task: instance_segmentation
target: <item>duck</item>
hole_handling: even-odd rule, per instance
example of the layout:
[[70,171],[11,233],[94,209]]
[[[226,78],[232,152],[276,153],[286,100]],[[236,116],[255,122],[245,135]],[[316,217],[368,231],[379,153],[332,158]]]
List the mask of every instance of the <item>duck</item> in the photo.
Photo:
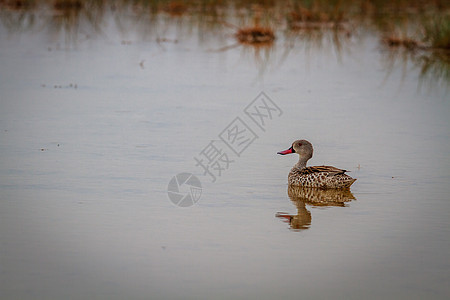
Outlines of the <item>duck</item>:
[[307,161],[313,157],[313,146],[309,141],[303,139],[294,141],[289,149],[282,151],[276,153],[282,155],[295,153],[299,155],[299,160],[291,169],[288,176],[288,184],[294,186],[298,186],[310,188],[333,189],[348,189],[357,180],[344,173],[349,172],[349,171],[331,166],[313,166],[307,167]]

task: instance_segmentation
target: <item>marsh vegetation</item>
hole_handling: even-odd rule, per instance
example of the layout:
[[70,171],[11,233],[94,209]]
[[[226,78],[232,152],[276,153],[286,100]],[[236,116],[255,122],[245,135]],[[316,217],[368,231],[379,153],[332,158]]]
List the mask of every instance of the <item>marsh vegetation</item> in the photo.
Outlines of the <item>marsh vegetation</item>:
[[[180,35],[186,35],[198,31],[203,37],[232,34],[237,43],[247,47],[270,47],[279,39],[291,46],[301,43],[303,47],[320,49],[327,42],[338,51],[351,46],[350,38],[357,38],[368,34],[377,35],[381,46],[388,59],[408,57],[419,67],[423,78],[435,78],[439,81],[447,82],[450,78],[449,74],[450,40],[450,6],[447,1],[436,0],[430,1],[345,0],[290,1],[259,0],[247,1],[233,0],[221,1],[193,0],[175,1],[123,0],[119,1],[89,0],[1,0],[0,4],[0,22],[11,31],[48,31],[56,39],[63,39],[66,45],[73,45],[80,41],[102,33],[103,27],[108,25],[105,19],[112,15],[116,26],[123,32],[132,31],[147,39],[164,40],[164,24],[176,23],[180,29]],[[131,41],[121,41],[125,44]]]

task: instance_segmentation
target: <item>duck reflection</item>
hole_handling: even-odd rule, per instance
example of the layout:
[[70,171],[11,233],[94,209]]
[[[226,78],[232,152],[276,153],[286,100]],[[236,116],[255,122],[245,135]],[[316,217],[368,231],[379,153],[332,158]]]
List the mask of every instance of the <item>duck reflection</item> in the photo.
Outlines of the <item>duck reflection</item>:
[[275,216],[290,224],[290,229],[296,231],[304,230],[310,228],[312,219],[310,211],[306,208],[306,204],[313,206],[327,207],[336,206],[343,207],[347,206],[347,203],[356,199],[349,189],[329,189],[307,188],[289,185],[288,190],[288,196],[297,208],[297,215],[291,215],[287,213],[279,212]]

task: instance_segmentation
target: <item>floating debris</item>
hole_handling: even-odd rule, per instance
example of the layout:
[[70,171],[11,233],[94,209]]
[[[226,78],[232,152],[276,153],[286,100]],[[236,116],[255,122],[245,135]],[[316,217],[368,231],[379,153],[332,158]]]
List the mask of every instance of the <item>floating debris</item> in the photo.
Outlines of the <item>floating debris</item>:
[[156,38],[156,42],[159,43],[174,43],[174,44],[178,43],[178,40],[177,39],[161,38],[157,37],[159,38]]
[[79,86],[75,83],[71,83],[67,85],[48,85],[43,83],[43,84],[39,85],[43,88],[51,88],[53,87],[55,89],[77,89],[78,87]]

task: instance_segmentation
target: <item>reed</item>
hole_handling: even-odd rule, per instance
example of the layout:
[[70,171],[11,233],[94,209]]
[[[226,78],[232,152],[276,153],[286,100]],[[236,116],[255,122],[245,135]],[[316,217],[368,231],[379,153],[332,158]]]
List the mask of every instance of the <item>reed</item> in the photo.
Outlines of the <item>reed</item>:
[[[0,0],[0,16],[6,23],[21,26],[28,23],[22,21],[27,18],[27,13],[35,19],[35,23],[51,19],[48,24],[56,25],[55,16],[67,15],[71,18],[64,30],[70,30],[70,23],[76,27],[81,23],[86,29],[90,24],[94,29],[98,28],[105,11],[113,11],[116,18],[120,20],[130,16],[140,24],[151,23],[141,27],[153,31],[156,15],[163,14],[177,22],[189,23],[188,26],[197,26],[204,31],[219,27],[231,20],[240,24],[234,35],[239,43],[256,45],[274,43],[276,32],[285,31],[300,32],[300,37],[307,36],[303,32],[312,30],[325,32],[331,29],[342,31],[349,36],[361,30],[374,28],[384,44],[390,47],[433,49],[450,49],[450,6],[447,0],[408,0],[288,0],[221,0],[217,1],[207,0],[118,0],[114,1],[100,0]],[[45,11],[38,20],[35,15],[40,10]],[[319,39],[324,34],[314,34]],[[20,15],[13,14],[20,11]],[[248,22],[253,18],[254,22]]]
[[289,26],[293,29],[311,29],[332,28],[337,27],[342,23],[348,19],[347,14],[351,9],[351,5],[344,5],[342,1],[333,1],[303,1],[295,3],[292,10],[287,13],[287,19]]
[[432,19],[424,24],[424,41],[430,44],[431,47],[433,48],[450,50],[450,15],[444,16],[438,16]]

